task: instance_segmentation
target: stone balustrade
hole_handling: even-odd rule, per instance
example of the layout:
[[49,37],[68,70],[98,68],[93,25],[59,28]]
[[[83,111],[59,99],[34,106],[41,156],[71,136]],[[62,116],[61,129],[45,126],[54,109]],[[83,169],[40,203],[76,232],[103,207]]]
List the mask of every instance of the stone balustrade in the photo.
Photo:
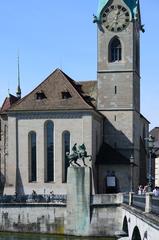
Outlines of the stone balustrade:
[[132,192],[128,193],[123,195],[123,203],[128,204],[130,206],[132,206],[138,208],[142,210],[146,213],[150,213],[159,214],[159,197],[155,197],[152,193],[152,192],[147,193],[143,195],[139,195]]
[[0,198],[0,204],[7,203],[5,204],[16,203],[61,203],[66,204],[67,197],[66,195],[54,194],[42,194],[44,195],[36,194],[34,195],[32,194],[28,195],[1,195]]

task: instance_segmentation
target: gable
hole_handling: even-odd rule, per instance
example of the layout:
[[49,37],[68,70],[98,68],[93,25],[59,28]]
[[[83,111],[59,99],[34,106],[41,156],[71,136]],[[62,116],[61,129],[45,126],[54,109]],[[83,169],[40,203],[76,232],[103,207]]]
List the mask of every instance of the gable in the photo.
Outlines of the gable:
[[60,110],[73,109],[71,110],[80,109],[92,109],[94,105],[92,105],[86,101],[84,97],[79,90],[77,85],[75,81],[70,78],[64,73],[61,70],[57,69],[49,76],[36,88],[33,91],[23,98],[16,104],[11,108],[11,112],[12,110],[29,111],[39,111]]
[[12,105],[13,104],[18,101],[18,98],[15,96],[11,94],[10,93],[8,98],[7,96],[4,101],[0,110],[1,114],[2,112],[6,112],[8,109],[9,111],[9,109]]

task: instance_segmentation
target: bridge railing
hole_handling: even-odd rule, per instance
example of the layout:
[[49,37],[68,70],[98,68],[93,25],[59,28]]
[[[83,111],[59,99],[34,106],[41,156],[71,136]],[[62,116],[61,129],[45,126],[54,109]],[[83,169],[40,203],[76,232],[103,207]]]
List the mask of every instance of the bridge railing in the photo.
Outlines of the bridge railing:
[[129,193],[125,193],[123,196],[123,203],[128,204],[129,204]]
[[67,196],[66,195],[54,194],[50,195],[48,194],[42,195],[38,194],[34,195],[30,194],[31,195],[1,195],[0,198],[0,204],[5,203],[48,203],[61,204],[59,203],[65,204],[67,200]]
[[151,212],[153,213],[159,215],[159,197],[156,197],[152,196],[151,203],[152,201]]
[[134,193],[125,193],[123,196],[123,203],[124,203],[131,206],[138,208],[145,212],[149,213],[153,213],[154,214],[159,215],[159,197],[154,197],[152,193],[147,193],[144,195],[138,195]]
[[132,206],[138,207],[139,208],[143,210],[145,209],[146,199],[144,195],[140,195],[134,194],[132,200]]

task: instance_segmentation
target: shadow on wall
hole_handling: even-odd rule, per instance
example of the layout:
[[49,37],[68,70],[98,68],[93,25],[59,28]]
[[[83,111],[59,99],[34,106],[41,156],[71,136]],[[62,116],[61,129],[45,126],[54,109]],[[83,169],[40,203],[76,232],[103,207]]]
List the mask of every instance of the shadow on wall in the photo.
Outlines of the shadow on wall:
[[[105,117],[105,122],[104,126],[105,126],[104,130],[104,134],[105,138],[104,141],[110,145],[112,147],[117,150],[124,156],[129,160],[127,161],[129,161],[132,154],[134,154],[134,149],[136,149],[136,146],[133,138],[133,141],[130,141],[126,135],[121,131],[115,128],[110,121],[106,118]],[[142,167],[142,173],[146,175],[146,152],[144,135],[142,133],[139,133],[138,144],[139,142],[140,150],[140,162],[142,158],[142,164],[145,164],[145,170],[143,165]],[[132,137],[135,138],[135,136]],[[141,134],[141,137],[140,135]]]
[[19,168],[17,168],[16,181],[16,193],[19,195],[24,195],[25,193],[24,194],[24,189],[22,180],[21,175]]
[[[128,181],[129,182],[131,181],[130,170],[130,158],[132,154],[134,157],[134,149],[137,149],[138,146],[134,145],[134,142],[129,140],[127,136],[121,131],[115,128],[110,121],[106,118],[105,117],[104,132],[104,142],[100,149],[98,154],[97,155],[96,161],[98,174],[98,189],[99,193],[101,193],[105,192],[105,187],[107,190],[107,186],[105,186],[105,179],[108,175],[109,176],[108,172],[114,172],[116,176],[116,185],[117,191],[113,192],[127,191],[126,186],[121,185],[121,177],[123,182],[124,180],[122,175],[119,180],[119,177],[120,173],[118,172],[117,174],[117,172],[119,168],[124,171]],[[146,154],[144,142],[140,136],[138,140],[139,141],[140,147],[140,157],[139,162],[136,166],[140,167],[139,168],[140,181],[144,186],[146,183],[146,178],[145,180],[146,172]],[[113,177],[112,173],[110,177]]]
[[[105,123],[104,126],[105,126],[104,130],[105,142],[112,146],[113,148],[118,149],[119,149],[120,152],[128,158],[130,158],[132,151],[134,147],[134,143],[128,139],[126,135],[121,131],[115,128],[112,124],[108,119],[105,119]],[[127,150],[122,151],[123,148],[129,149],[126,151]]]

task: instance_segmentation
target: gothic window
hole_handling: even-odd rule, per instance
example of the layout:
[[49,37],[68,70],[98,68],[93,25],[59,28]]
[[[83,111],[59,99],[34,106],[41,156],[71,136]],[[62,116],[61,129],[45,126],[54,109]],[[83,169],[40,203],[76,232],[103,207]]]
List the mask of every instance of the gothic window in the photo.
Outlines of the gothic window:
[[37,180],[37,166],[36,151],[36,133],[34,132],[30,132],[28,137],[29,139],[29,182],[32,182]]
[[52,121],[47,121],[45,125],[45,181],[48,182],[54,181],[54,125]]
[[62,173],[63,171],[62,176],[62,182],[67,182],[67,168],[69,167],[69,163],[66,156],[66,153],[70,153],[70,132],[68,131],[64,131],[62,135],[63,147],[63,166]]
[[114,37],[110,42],[109,47],[109,62],[113,62],[120,61],[122,58],[122,50],[121,43],[118,37]]

